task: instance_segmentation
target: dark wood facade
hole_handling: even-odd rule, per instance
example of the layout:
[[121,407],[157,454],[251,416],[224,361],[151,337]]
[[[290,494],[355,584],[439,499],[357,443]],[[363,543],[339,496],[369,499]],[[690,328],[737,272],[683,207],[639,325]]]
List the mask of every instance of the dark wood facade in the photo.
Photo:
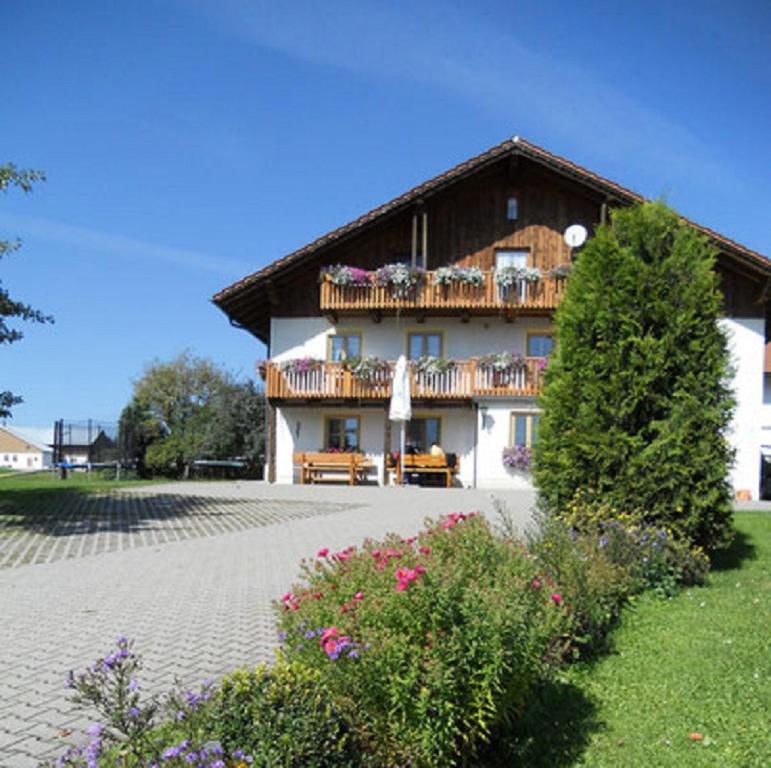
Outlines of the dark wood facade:
[[[562,241],[566,226],[577,223],[586,226],[590,235],[610,207],[641,201],[640,196],[516,138],[476,157],[271,265],[216,295],[213,300],[237,323],[267,343],[271,317],[298,317],[320,315],[318,276],[322,265],[346,264],[372,270],[423,251],[424,237],[427,247],[426,269],[452,264],[493,269],[497,249],[528,249],[530,265],[544,272],[570,259],[570,248]],[[727,314],[740,317],[765,316],[771,261],[711,231],[701,228],[720,248],[718,264]],[[515,221],[507,218],[507,200],[516,196],[519,210]],[[424,219],[428,226],[425,236],[422,229]]]

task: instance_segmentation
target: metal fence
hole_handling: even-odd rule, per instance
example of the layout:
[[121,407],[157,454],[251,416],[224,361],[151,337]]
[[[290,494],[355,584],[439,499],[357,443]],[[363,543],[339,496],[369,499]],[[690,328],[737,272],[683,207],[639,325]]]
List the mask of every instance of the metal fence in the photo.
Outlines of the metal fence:
[[87,465],[98,464],[126,464],[132,460],[130,435],[122,434],[118,423],[93,420],[71,421],[60,419],[54,423],[53,459],[55,464]]

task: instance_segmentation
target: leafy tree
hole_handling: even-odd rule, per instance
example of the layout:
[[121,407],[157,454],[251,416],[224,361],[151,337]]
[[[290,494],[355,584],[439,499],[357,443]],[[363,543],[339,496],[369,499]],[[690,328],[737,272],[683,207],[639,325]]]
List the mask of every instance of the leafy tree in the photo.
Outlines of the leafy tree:
[[262,463],[265,446],[264,420],[265,406],[263,394],[257,390],[253,382],[248,380],[244,382],[232,382],[215,397],[213,404],[213,416],[206,425],[203,449],[206,456],[214,458],[243,457],[254,463]]
[[221,459],[243,456],[256,461],[262,451],[262,397],[251,382],[240,382],[210,361],[184,353],[166,363],[156,362],[148,367],[141,378],[135,382],[133,397],[121,416],[122,445],[137,462],[140,472],[146,467],[154,472],[181,474],[186,471],[193,460],[202,458]]
[[615,211],[609,225],[601,226],[578,258],[563,302],[556,314],[558,344],[547,371],[542,403],[543,413],[535,455],[534,476],[543,503],[550,512],[560,511],[578,494],[606,502],[620,511],[641,511],[649,521],[668,526],[692,542],[717,549],[730,541],[732,496],[727,476],[733,453],[725,437],[734,403],[728,381],[730,370],[726,338],[718,323],[722,301],[714,269],[715,251],[703,237],[660,202]]
[[[7,289],[5,289],[0,280],[0,344],[11,344],[23,338],[23,333],[7,324],[5,318],[19,318],[24,321],[43,323],[51,323],[54,319],[25,303],[12,299]],[[44,174],[38,171],[17,169],[12,163],[0,165],[0,191],[5,192],[13,185],[28,194],[31,190],[34,182],[45,180]],[[22,402],[22,398],[9,391],[0,391],[0,418],[9,417],[13,406]],[[0,258],[18,249],[21,245],[18,240],[12,241],[0,240]]]

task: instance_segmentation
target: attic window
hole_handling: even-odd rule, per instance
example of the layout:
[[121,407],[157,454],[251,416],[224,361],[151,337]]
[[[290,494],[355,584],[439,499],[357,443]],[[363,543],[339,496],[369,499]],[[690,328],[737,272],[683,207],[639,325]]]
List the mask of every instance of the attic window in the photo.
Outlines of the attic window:
[[509,197],[507,203],[507,220],[518,220],[518,197]]

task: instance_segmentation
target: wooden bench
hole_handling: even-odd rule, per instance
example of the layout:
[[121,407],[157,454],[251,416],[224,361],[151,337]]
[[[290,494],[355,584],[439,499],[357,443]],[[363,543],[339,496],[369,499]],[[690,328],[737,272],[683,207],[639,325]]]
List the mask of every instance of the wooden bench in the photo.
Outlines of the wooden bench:
[[[456,456],[455,464],[451,468],[446,456],[437,456],[429,454],[405,454],[403,462],[403,469],[406,474],[445,474],[445,487],[450,488],[460,468],[460,458]],[[396,483],[402,485],[402,461],[397,461],[395,467],[391,467],[392,472],[395,468]]]
[[365,479],[368,471],[374,466],[363,454],[355,453],[329,453],[325,452],[309,453],[293,453],[293,464],[300,467],[300,483],[304,484],[324,482],[338,482],[342,479],[347,479],[349,485],[353,485]]

